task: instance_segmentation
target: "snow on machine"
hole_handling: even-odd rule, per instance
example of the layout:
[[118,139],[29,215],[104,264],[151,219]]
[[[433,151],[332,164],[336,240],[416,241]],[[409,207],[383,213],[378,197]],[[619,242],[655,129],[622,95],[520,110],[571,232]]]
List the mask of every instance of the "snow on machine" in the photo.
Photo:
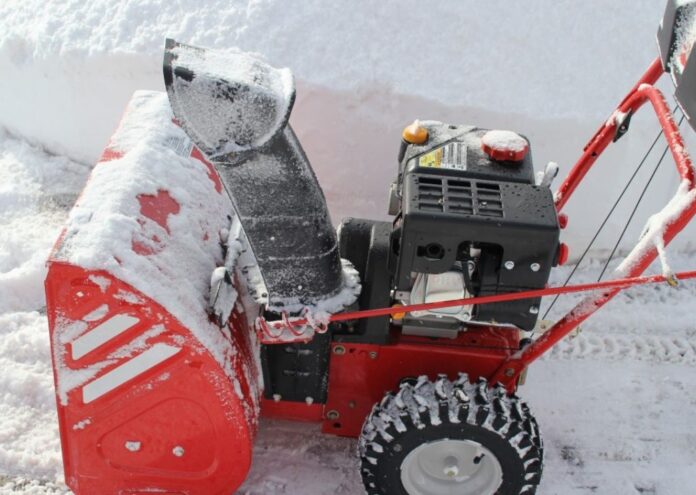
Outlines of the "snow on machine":
[[[392,222],[348,218],[334,230],[322,191],[288,119],[296,96],[292,75],[245,53],[210,51],[166,40],[164,74],[167,93],[136,91],[119,126],[92,173],[50,257],[46,287],[59,421],[67,485],[78,495],[230,494],[243,483],[251,462],[254,437],[261,416],[319,422],[325,433],[358,438],[361,475],[368,494],[532,494],[540,483],[544,448],[536,420],[516,392],[528,366],[625,287],[696,277],[696,272],[673,274],[666,266],[662,276],[640,276],[696,213],[694,169],[672,112],[655,84],[664,72],[672,74],[680,109],[693,127],[696,110],[696,53],[693,48],[696,1],[669,1],[658,35],[660,55],[583,150],[583,154],[554,195],[549,188],[559,169],[554,164],[535,175],[529,141],[518,133],[418,120],[404,129],[388,206]],[[651,218],[639,242],[607,282],[548,288],[551,268],[567,261],[569,249],[559,240],[568,218],[561,211],[601,153],[628,131],[632,115],[648,101],[655,110],[682,182],[672,202]],[[585,300],[549,328],[539,331],[541,297],[590,290]]]

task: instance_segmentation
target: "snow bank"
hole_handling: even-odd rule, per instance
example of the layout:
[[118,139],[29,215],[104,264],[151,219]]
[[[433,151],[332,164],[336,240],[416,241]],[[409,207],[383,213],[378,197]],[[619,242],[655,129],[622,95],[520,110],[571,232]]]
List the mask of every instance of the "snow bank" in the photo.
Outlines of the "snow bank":
[[0,366],[3,371],[0,375],[0,454],[0,486],[3,473],[20,474],[25,477],[58,480],[62,479],[62,461],[55,405],[55,400],[46,317],[34,311],[0,314]]
[[0,314],[11,311],[34,310],[44,305],[43,281],[46,271],[45,266],[46,258],[62,227],[66,214],[61,209],[73,203],[89,172],[89,167],[74,162],[66,158],[53,157],[21,141],[11,138],[0,130]]
[[[386,216],[387,192],[396,170],[395,158],[402,127],[417,117],[519,132],[529,138],[538,169],[550,161],[560,163],[563,177],[601,121],[607,117],[657,53],[654,37],[664,6],[663,1],[639,0],[602,1],[532,0],[525,2],[449,0],[426,6],[416,0],[373,2],[366,0],[330,4],[317,0],[184,0],[174,3],[163,0],[108,0],[49,2],[0,2],[0,125],[54,151],[94,164],[135,89],[163,89],[161,63],[164,38],[168,36],[200,46],[241,49],[262,54],[271,65],[291,68],[298,80],[298,99],[291,119],[326,193],[335,223],[343,216]],[[570,224],[563,237],[571,245],[571,256],[581,252],[603,214],[656,133],[654,118],[635,117],[632,130],[598,167],[568,209]],[[657,211],[678,186],[678,179],[663,173],[653,188],[643,218]],[[621,229],[620,214],[598,241],[599,248],[610,248],[616,231]],[[637,221],[625,244],[638,238],[642,221]]]

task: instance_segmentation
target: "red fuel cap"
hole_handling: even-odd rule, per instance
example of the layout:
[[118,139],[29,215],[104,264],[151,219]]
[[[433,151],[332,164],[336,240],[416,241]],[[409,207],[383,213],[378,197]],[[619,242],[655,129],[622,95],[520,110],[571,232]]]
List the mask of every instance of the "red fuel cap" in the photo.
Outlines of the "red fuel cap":
[[569,249],[567,245],[565,243],[561,243],[559,247],[558,260],[558,265],[561,266],[567,263],[569,256]]
[[496,161],[521,162],[526,156],[529,150],[529,144],[525,138],[512,131],[493,130],[487,132],[482,138],[482,149],[491,159]]

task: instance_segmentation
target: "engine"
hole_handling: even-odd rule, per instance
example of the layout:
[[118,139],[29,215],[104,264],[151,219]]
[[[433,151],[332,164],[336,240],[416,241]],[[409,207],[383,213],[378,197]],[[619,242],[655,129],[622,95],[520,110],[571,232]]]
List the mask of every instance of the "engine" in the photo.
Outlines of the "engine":
[[[549,184],[553,169],[536,180],[529,143],[524,137],[510,131],[491,131],[471,126],[456,126],[430,121],[413,124],[405,129],[399,155],[398,175],[391,188],[389,213],[395,217],[391,223],[348,218],[339,229],[341,256],[351,259],[361,273],[364,288],[360,301],[361,308],[414,304],[539,289],[546,286],[552,268],[563,255],[559,239],[560,227]],[[540,300],[536,299],[408,313],[393,319],[405,334],[452,338],[470,326],[478,324],[511,326],[524,330],[533,330],[538,317]],[[359,322],[350,331],[363,340],[384,341],[389,320],[384,318]]]

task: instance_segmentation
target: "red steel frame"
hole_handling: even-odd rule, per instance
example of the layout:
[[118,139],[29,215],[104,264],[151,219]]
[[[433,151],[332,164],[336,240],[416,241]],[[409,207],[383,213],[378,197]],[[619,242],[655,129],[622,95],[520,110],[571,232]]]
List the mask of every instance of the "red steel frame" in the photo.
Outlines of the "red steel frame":
[[[654,87],[664,72],[661,60],[657,58],[619,106],[618,112],[634,114],[649,100],[657,116],[676,164],[677,170],[682,179],[687,185],[689,193],[694,190],[694,170],[692,161],[686,150],[679,128],[661,91]],[[520,373],[528,366],[615,296],[623,288],[615,287],[596,295],[591,295],[577,305],[538,339],[518,353],[506,360],[492,377],[493,382],[499,381],[509,388],[513,387]],[[557,211],[561,211],[597,158],[612,142],[620,125],[616,118],[611,118],[597,133],[586,146],[582,155],[560,187],[556,197]],[[666,247],[696,214],[696,201],[692,198],[687,207],[680,212],[678,216],[664,227],[663,241]],[[641,253],[637,245],[628,256],[638,255],[638,260],[629,267],[626,277],[636,277],[643,273],[659,255],[655,245]]]
[[[491,383],[501,383],[514,392],[521,375],[528,366],[615,296],[622,289],[639,284],[673,281],[671,277],[661,276],[639,277],[659,255],[655,245],[643,251],[637,245],[628,256],[637,258],[623,278],[591,284],[541,289],[541,290],[398,307],[373,309],[333,315],[330,321],[341,321],[389,315],[418,310],[433,309],[466,304],[482,304],[593,290],[603,290],[598,294],[591,294],[551,327],[543,335],[520,351],[509,354],[488,378]],[[685,148],[682,136],[662,92],[654,86],[664,73],[661,61],[658,57],[621,103],[610,119],[596,133],[585,147],[582,155],[560,187],[555,197],[556,208],[559,214],[597,159],[615,139],[622,123],[619,117],[624,114],[632,115],[649,101],[652,105],[666,138],[680,176],[691,193],[695,187],[695,181],[693,164]],[[664,227],[663,240],[665,247],[688,224],[696,213],[696,196],[693,196],[684,209]],[[311,323],[301,317],[290,322],[286,320],[279,326],[298,327]],[[696,271],[677,274],[680,279],[696,278]],[[331,382],[337,378],[332,375]]]

